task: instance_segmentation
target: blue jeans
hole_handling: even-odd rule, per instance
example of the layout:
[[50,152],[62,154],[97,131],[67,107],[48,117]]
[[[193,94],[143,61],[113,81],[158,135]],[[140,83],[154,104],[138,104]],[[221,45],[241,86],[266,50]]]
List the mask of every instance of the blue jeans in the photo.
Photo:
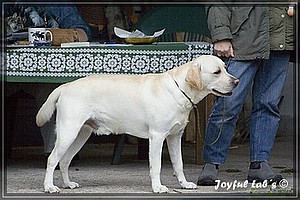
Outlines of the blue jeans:
[[265,161],[269,160],[271,149],[273,145],[278,128],[280,118],[278,106],[286,77],[289,59],[289,52],[271,51],[270,58],[265,60],[241,61],[231,61],[228,68],[228,72],[240,79],[239,85],[233,90],[232,97],[218,97],[215,102],[208,123],[205,135],[204,156],[205,163],[224,164],[226,159],[238,118],[240,112],[245,102],[248,93],[252,88],[252,107],[250,127],[250,161]]
[[[49,2],[44,4],[39,2],[43,2],[43,0],[42,1],[38,0],[31,0],[31,2],[37,2],[33,5],[29,4],[24,4],[22,5],[22,2],[29,2],[26,0],[17,0],[16,2],[21,5],[26,8],[31,7],[35,9],[39,14],[41,18],[43,18],[43,14],[47,14],[49,19],[49,14],[55,21],[52,25],[50,21],[48,25],[50,25],[50,26],[46,28],[51,28],[55,23],[55,26],[57,22],[59,26],[59,28],[65,29],[80,28],[84,30],[87,35],[89,40],[93,39],[92,38],[92,33],[89,26],[84,20],[81,16],[76,6],[72,1],[73,0],[64,0],[62,4],[57,4]],[[53,27],[56,28],[58,27]]]

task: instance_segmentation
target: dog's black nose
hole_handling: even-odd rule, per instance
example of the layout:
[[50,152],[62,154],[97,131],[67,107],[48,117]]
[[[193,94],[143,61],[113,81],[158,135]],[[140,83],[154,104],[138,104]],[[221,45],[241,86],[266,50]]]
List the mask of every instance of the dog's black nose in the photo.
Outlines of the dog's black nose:
[[233,84],[234,82],[235,88],[239,83],[239,79],[234,79]]

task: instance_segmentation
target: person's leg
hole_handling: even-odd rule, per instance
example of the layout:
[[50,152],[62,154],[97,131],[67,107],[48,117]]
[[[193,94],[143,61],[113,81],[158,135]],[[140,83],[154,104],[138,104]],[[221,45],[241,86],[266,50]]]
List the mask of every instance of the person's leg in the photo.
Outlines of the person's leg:
[[252,85],[253,80],[257,69],[258,62],[252,61],[246,62],[232,61],[228,68],[228,72],[236,77],[240,80],[239,85],[233,90],[233,94],[229,97],[221,97],[217,98],[213,107],[212,112],[208,121],[207,127],[205,135],[204,154],[204,158],[205,164],[198,178],[197,185],[214,185],[216,184],[215,180],[217,179],[218,167],[219,164],[224,164],[236,125],[237,119],[246,98],[249,90]]
[[58,23],[60,28],[69,29],[75,29],[73,28],[82,29],[84,32],[80,34],[84,34],[85,33],[88,38],[91,39],[92,35],[91,31],[88,24],[84,21],[77,8],[74,4],[70,3],[72,2],[70,0],[69,6],[61,7],[63,6],[47,6],[43,7],[43,8],[47,14],[52,16]]
[[271,149],[273,145],[278,128],[280,118],[278,105],[280,100],[287,73],[289,54],[282,52],[271,52],[270,59],[268,60],[264,60],[259,68],[256,76],[254,80],[252,99],[253,105],[251,117],[250,132],[250,160],[251,162],[248,177],[248,181],[261,181],[268,180],[269,183],[281,181],[282,175],[276,175],[272,170],[268,163],[270,155]]
[[253,103],[253,107],[251,115],[250,136],[251,147],[250,148],[250,162],[259,161],[265,161],[269,160],[271,148],[272,148],[275,138],[278,129],[280,117],[279,113],[278,104],[280,100],[286,77],[288,65],[289,58],[289,54],[285,53],[272,52],[269,60],[265,60],[259,68],[254,80],[252,99]]
[[41,133],[44,144],[44,152],[46,157],[48,157],[53,149],[55,145],[56,138],[55,125],[55,116],[52,116],[49,122],[44,125],[44,126],[40,128]]
[[[54,147],[56,139],[55,124],[55,113],[51,118],[51,120],[47,123],[40,129],[42,137],[44,144],[44,153],[46,157],[48,157]],[[40,109],[40,108],[46,100],[48,96],[58,85],[56,84],[40,84],[36,86],[35,96],[37,104],[38,109]]]
[[205,163],[224,164],[236,125],[237,120],[242,107],[244,103],[256,72],[258,63],[254,61],[246,62],[231,61],[228,72],[236,77],[240,80],[239,85],[233,90],[233,94],[228,97],[218,97],[215,102],[208,122],[205,135],[204,154],[204,159]]

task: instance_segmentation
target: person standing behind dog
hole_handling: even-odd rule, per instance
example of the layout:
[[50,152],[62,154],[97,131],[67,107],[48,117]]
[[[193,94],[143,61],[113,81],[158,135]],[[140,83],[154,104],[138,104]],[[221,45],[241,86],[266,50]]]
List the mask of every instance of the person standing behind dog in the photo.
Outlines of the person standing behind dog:
[[205,135],[204,156],[204,166],[198,178],[197,185],[215,185],[218,178],[218,172],[219,166],[225,163],[227,155],[236,125],[237,119],[246,99],[247,93],[252,89],[252,107],[250,127],[250,165],[247,178],[249,182],[255,181],[260,182],[267,180],[269,184],[280,181],[282,176],[273,172],[268,162],[278,128],[280,117],[278,105],[280,100],[287,72],[291,52],[294,48],[294,41],[293,14],[288,13],[288,6],[284,7],[251,6],[243,7],[233,7],[225,6],[211,6],[206,8],[208,25],[214,45],[214,50],[218,56],[230,58],[228,64],[228,72],[238,78],[240,82],[233,92],[232,96],[228,97],[218,97],[215,102],[208,123]]

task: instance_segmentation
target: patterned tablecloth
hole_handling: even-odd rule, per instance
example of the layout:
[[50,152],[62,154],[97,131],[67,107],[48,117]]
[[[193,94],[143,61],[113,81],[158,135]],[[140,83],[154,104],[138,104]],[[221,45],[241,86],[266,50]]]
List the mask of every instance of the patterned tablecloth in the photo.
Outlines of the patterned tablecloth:
[[149,45],[132,45],[112,46],[90,47],[79,47],[65,48],[51,47],[39,48],[35,47],[13,48],[7,48],[6,55],[5,81],[12,82],[37,82],[60,83],[69,81],[86,76],[100,74],[134,74],[161,73],[171,69],[192,60],[201,55],[208,54],[212,54],[213,50],[213,45],[201,41],[196,43],[160,43]]

